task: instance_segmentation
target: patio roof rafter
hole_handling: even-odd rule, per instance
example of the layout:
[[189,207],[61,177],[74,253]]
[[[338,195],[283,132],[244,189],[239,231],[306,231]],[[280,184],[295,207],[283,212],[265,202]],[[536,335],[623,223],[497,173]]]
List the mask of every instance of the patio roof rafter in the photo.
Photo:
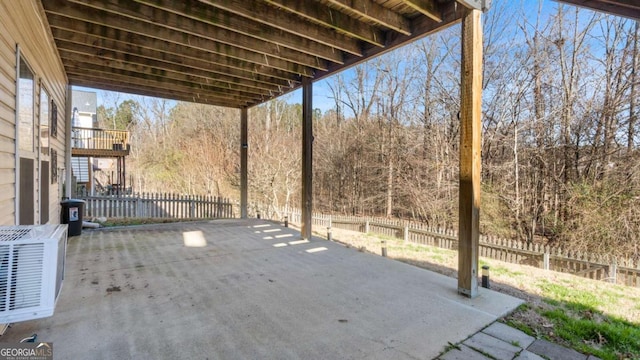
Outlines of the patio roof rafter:
[[[197,91],[185,92],[181,91],[159,86],[143,85],[124,85],[121,80],[113,80],[109,81],[105,80],[102,83],[101,88],[105,90],[130,93],[139,95],[159,97],[160,98],[177,100],[189,102],[193,102],[211,105],[231,107],[241,107],[246,106],[244,102],[236,102],[206,94],[205,92],[195,92]],[[78,86],[90,87],[96,80],[96,78],[80,74],[71,74],[68,74],[69,82]]]
[[437,22],[442,22],[441,11],[440,13],[439,5],[433,0],[404,0],[406,4],[407,4],[428,17]]
[[[274,28],[270,28],[253,22],[248,22],[244,19],[233,14],[217,11],[207,10],[196,0],[186,0],[173,2],[173,8],[159,8],[129,0],[68,0],[74,3],[81,12],[96,12],[101,18],[113,24],[126,24],[133,20],[147,26],[159,26],[171,31],[179,31],[214,41],[230,44],[292,62],[309,65],[316,62],[308,59],[320,58],[328,61],[341,62],[341,57],[331,47],[315,42],[293,36],[284,32],[276,32]],[[87,20],[85,16],[79,15],[78,20]],[[161,18],[161,22],[154,21]]]
[[307,3],[296,0],[265,0],[265,2],[315,23],[322,25],[373,45],[383,47],[384,45],[384,36],[381,30],[357,20],[341,12],[322,5],[318,3]]
[[[343,34],[335,33],[330,29],[288,14],[270,5],[256,1],[252,3],[227,1],[222,2],[213,0],[199,0],[204,4],[210,5],[214,8],[223,10],[242,18],[237,21],[246,21],[248,19],[263,26],[258,29],[245,29],[249,35],[260,38],[260,34],[255,32],[258,30],[268,33],[275,33],[282,31],[293,35],[300,38],[294,42],[295,49],[304,49],[305,47],[301,39],[306,39],[315,42],[359,56],[361,56],[361,50],[357,40]],[[204,11],[198,17],[208,18],[211,11]],[[153,3],[158,3],[169,0],[156,1],[158,0],[138,0]],[[193,9],[186,9],[187,13]],[[175,7],[171,1],[171,7]]]
[[[193,82],[186,78],[182,79],[177,79],[170,76],[159,75],[146,75],[146,82],[140,85],[155,85],[186,93],[191,92],[215,92],[226,89],[234,90],[233,94],[223,94],[211,95],[219,98],[230,99],[242,99],[245,101],[251,101],[255,95],[266,97],[269,94],[257,94],[240,91],[231,84],[223,84],[217,83],[212,79],[210,84],[203,82]],[[80,64],[77,66],[66,66],[65,68],[68,74],[81,75],[86,68],[92,69],[94,76],[103,76],[110,74],[112,80],[125,80],[131,76],[135,76],[134,72],[121,69],[96,66],[89,64]]]
[[[246,69],[251,69],[255,66],[262,66],[291,73],[292,75],[313,76],[306,66],[285,61],[277,58],[225,44],[215,42],[188,34],[180,34],[160,28],[151,31],[134,27],[126,27],[120,28],[88,22],[84,22],[56,14],[48,14],[49,18],[52,23],[52,29],[58,29],[69,30],[68,34],[53,34],[56,40],[69,40],[70,34],[80,34],[110,40],[115,43],[134,44],[140,47],[155,49],[162,52],[172,52],[176,49],[181,50],[181,55],[192,58],[194,57],[216,64],[207,57],[201,57],[202,53],[224,57],[231,62]],[[326,65],[323,61],[314,65],[319,69],[325,69]]]
[[640,21],[640,2],[636,0],[556,0],[556,1],[599,11]]
[[[261,82],[268,84],[276,82],[280,86],[288,84],[292,76],[303,76],[310,77],[314,74],[303,66],[296,66],[285,71],[277,68],[268,66],[263,57],[259,63],[231,58],[217,53],[191,48],[178,44],[165,42],[154,38],[147,38],[140,41],[129,40],[140,35],[128,34],[125,41],[108,38],[61,28],[52,28],[54,35],[60,37],[58,49],[73,49],[76,44],[93,50],[81,52],[89,55],[96,54],[101,49],[107,51],[114,51],[134,55],[152,60],[158,60],[179,66],[186,66],[200,70],[216,72],[241,79],[256,80],[262,76]],[[138,45],[142,42],[146,45]]]
[[285,80],[274,84],[272,83],[263,82],[258,79],[253,80],[230,76],[224,73],[224,69],[213,69],[209,71],[200,69],[196,69],[180,65],[168,70],[162,67],[162,62],[141,57],[133,56],[125,56],[122,53],[106,50],[98,55],[93,55],[82,52],[82,46],[76,46],[68,48],[63,48],[59,49],[60,54],[62,59],[67,61],[66,67],[73,63],[81,63],[121,70],[129,71],[140,76],[156,76],[160,75],[174,78],[185,81],[187,76],[194,84],[209,83],[229,84],[221,88],[230,90],[236,88],[240,91],[244,91],[253,92],[248,89],[253,89],[256,94],[262,94],[266,92],[278,91],[284,86],[290,86]]
[[411,24],[409,20],[400,14],[372,0],[327,0],[327,2],[338,8],[361,17],[375,24],[401,33],[405,35],[411,35]]
[[[227,106],[253,106],[301,87],[304,77],[314,81],[342,70],[457,22],[462,18],[465,7],[460,0],[310,0],[304,2],[289,0],[187,0],[183,1],[153,0],[42,0],[41,3],[57,47],[64,58],[63,64],[79,76],[85,63],[87,74],[97,69],[91,76],[92,86],[98,88],[108,84],[111,89],[115,86],[104,69],[113,68],[125,81],[117,87],[139,93],[141,86],[163,75],[184,85],[190,81],[199,90],[196,102],[216,92],[233,93],[236,99],[248,94],[253,96],[249,101]],[[161,91],[157,96],[166,96],[166,88]],[[105,77],[105,83],[100,82],[98,74]],[[154,95],[150,88],[145,94]],[[212,82],[202,80],[211,76]]]

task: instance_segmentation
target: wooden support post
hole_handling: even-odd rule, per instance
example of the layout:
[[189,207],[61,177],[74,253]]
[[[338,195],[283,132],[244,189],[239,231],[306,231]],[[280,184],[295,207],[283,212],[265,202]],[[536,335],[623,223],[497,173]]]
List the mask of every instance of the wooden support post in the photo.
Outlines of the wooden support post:
[[[127,195],[126,186],[126,157],[123,156],[122,159],[122,185],[124,192],[125,195]],[[92,172],[91,172],[92,174],[94,173]]]
[[301,226],[301,237],[304,239],[311,239],[312,229],[312,197],[313,193],[312,182],[312,150],[313,146],[312,117],[313,110],[312,107],[312,83],[310,79],[304,78],[302,85],[302,119],[302,187],[302,200],[301,207],[302,211]]
[[72,168],[71,164],[72,142],[72,122],[73,118],[72,103],[72,89],[71,85],[67,85],[66,89],[65,106],[65,114],[64,118],[65,122],[65,169],[64,173],[65,177],[65,182],[64,197],[68,198],[72,198]]
[[241,109],[241,134],[240,165],[240,208],[241,218],[247,218],[248,190],[248,114],[248,110],[246,107]]
[[472,298],[478,296],[479,217],[480,204],[481,158],[482,73],[482,55],[483,39],[480,10],[468,10],[462,20],[462,49],[460,129],[459,200],[459,253],[458,276],[458,293]]

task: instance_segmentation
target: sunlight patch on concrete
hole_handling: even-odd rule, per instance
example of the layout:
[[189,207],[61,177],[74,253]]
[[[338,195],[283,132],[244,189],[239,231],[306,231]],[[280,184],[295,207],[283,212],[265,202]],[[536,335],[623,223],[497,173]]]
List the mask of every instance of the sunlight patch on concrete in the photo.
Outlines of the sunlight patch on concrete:
[[276,235],[275,238],[280,238],[293,237],[293,234],[283,234],[279,235]]
[[207,246],[207,242],[202,232],[203,231],[191,231],[187,232],[183,232],[183,241],[185,246],[188,247],[205,247]]
[[297,245],[302,244],[309,243],[309,241],[305,239],[304,240],[300,240],[294,241],[289,242],[289,245]]

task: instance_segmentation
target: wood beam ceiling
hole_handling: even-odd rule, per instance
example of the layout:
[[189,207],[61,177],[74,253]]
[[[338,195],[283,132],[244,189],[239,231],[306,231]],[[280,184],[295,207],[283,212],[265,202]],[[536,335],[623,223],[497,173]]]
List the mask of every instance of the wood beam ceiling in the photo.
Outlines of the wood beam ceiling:
[[[248,29],[248,34],[260,38],[258,30],[262,30],[266,33],[276,33],[280,31],[294,35],[295,49],[300,49],[304,39],[319,43],[361,57],[361,50],[357,40],[313,23],[297,17],[291,16],[267,4],[256,1],[252,2],[242,2],[207,0],[199,0],[203,3],[211,6],[211,10],[201,7],[202,13],[197,16],[207,18],[213,13],[220,12],[227,17],[232,17],[228,14],[224,14],[225,11],[237,16],[240,22],[245,22],[248,18],[253,23],[262,24],[259,29]],[[168,8],[175,7],[172,0],[141,0],[156,4],[170,2],[171,6],[161,6]],[[188,13],[194,10],[190,8],[182,10]]]
[[633,19],[640,21],[640,1],[636,0],[557,0],[557,1],[602,12]]
[[[328,46],[283,32],[271,27],[247,20],[232,13],[221,11],[211,7],[206,7],[198,1],[173,1],[169,4],[160,0],[153,6],[126,0],[71,0],[82,5],[89,6],[99,11],[104,11],[136,19],[148,19],[147,23],[154,24],[154,19],[161,17],[163,26],[188,33],[222,43],[243,44],[247,49],[259,52],[265,51],[263,47],[267,49],[269,54],[293,61],[303,61],[299,53],[336,62],[342,61],[339,55]],[[256,42],[256,38],[264,43]]]
[[350,16],[332,8],[313,2],[302,2],[298,0],[265,0],[265,2],[315,23],[325,26],[338,32],[366,42],[373,45],[383,47],[384,45],[384,34],[382,30],[369,25],[357,20]]
[[[460,14],[465,10],[458,6],[453,2],[440,5],[441,18],[442,22],[436,22],[425,16],[416,18],[412,22],[413,32],[408,35],[398,32],[387,33],[386,40],[386,46],[383,48],[373,46],[366,49],[364,53],[364,58],[370,58],[378,56],[411,42],[419,38],[430,34],[457,23],[460,21]],[[315,79],[321,79],[352,66],[356,65],[361,62],[360,59],[350,58],[345,60],[344,64],[330,66],[328,70],[324,71],[318,70],[315,75]]]
[[344,11],[353,13],[380,26],[393,30],[405,35],[411,35],[411,28],[410,21],[399,14],[371,0],[326,0],[331,4]]
[[[200,59],[218,65],[217,59],[226,59],[225,64],[231,63],[246,70],[250,70],[256,67],[261,68],[279,70],[290,73],[287,77],[298,74],[302,76],[311,77],[314,73],[307,67],[267,56],[226,45],[213,43],[201,38],[185,35],[183,41],[170,42],[168,38],[154,37],[131,32],[121,29],[95,24],[77,21],[50,13],[49,18],[53,20],[52,24],[53,33],[58,29],[69,30],[67,34],[61,34],[55,39],[67,40],[68,37],[90,36],[94,38],[99,38],[111,40],[113,44],[119,43],[128,46],[133,45],[152,49],[158,52],[167,52],[182,56]],[[264,75],[271,76],[270,72]]]
[[157,97],[182,101],[201,103],[220,106],[241,108],[248,105],[244,102],[234,102],[216,97],[204,93],[175,91],[165,86],[164,88],[157,88],[141,84],[129,84],[118,81],[108,79],[101,77],[91,76],[84,74],[68,74],[69,82],[72,85],[91,87],[99,80],[100,85],[100,89],[112,91],[122,92],[140,95]]
[[[310,67],[321,66],[324,62],[318,57],[282,47],[277,44],[265,41],[259,42],[239,32],[238,33],[221,28],[214,28],[188,18],[177,16],[173,14],[159,11],[140,15],[135,9],[136,3],[130,0],[121,0],[123,7],[112,6],[99,0],[89,0],[80,2],[60,0],[47,0],[46,3],[56,3],[65,13],[57,13],[73,20],[121,30],[180,44],[191,45],[191,40],[200,42],[205,50],[214,49],[221,43],[267,56]],[[161,19],[156,22],[152,19]]]
[[[109,40],[101,39],[90,44],[75,41],[68,39],[58,41],[58,51],[76,54],[85,62],[89,61],[106,65],[109,60],[115,61],[114,65],[140,65],[165,71],[213,78],[219,81],[241,84],[251,87],[275,90],[282,87],[292,87],[291,81],[283,75],[274,74],[266,75],[261,74],[260,70],[254,70],[254,72],[216,65],[200,59],[181,57],[177,54],[167,53],[156,53],[152,50],[137,52],[120,47],[108,47]],[[65,57],[71,60],[69,56]]]
[[252,106],[299,88],[304,78],[314,80],[324,77],[399,46],[459,20],[464,11],[450,11],[456,9],[454,0],[148,0],[40,0],[55,42],[70,80],[73,84],[147,95],[235,107]]
[[437,22],[442,22],[442,19],[439,7],[434,0],[403,0],[406,4]]

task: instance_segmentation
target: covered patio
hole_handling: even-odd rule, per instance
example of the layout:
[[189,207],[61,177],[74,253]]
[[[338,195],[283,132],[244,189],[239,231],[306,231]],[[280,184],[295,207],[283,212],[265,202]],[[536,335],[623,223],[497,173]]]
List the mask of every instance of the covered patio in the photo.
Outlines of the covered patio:
[[2,341],[13,342],[37,332],[39,340],[53,342],[55,358],[64,359],[252,359],[267,358],[290,359],[430,359],[438,356],[448,344],[462,341],[516,307],[522,301],[490,290],[480,289],[481,296],[474,299],[459,296],[456,291],[456,280],[426,270],[321,239],[299,240],[299,232],[268,221],[245,219],[141,226],[85,232],[69,241],[65,283],[53,317],[14,324]]
[[[41,340],[54,342],[56,358],[363,358],[434,358],[450,343],[457,343],[516,307],[521,301],[478,287],[478,247],[480,203],[482,104],[482,13],[490,6],[490,0],[326,0],[312,1],[266,0],[258,1],[42,0],[16,6],[36,14],[52,42],[69,85],[75,85],[239,108],[241,209],[244,219],[90,231],[69,241],[65,283],[54,317],[15,324],[3,339],[11,343],[36,332]],[[459,263],[458,280],[311,237],[312,200],[313,82],[456,23],[462,23],[460,127]],[[248,109],[295,89],[302,89],[302,233],[267,222],[245,219],[248,197]],[[564,1],[638,19],[638,6],[632,1]],[[67,164],[71,155],[71,142],[67,139]],[[66,194],[70,195],[71,179],[68,171]],[[66,121],[65,134],[70,134],[71,121]],[[67,99],[66,114],[70,114],[70,95]]]
[[[295,90],[302,89],[301,196],[302,223],[300,237],[309,240],[312,233],[313,187],[313,83],[365,61],[457,23],[462,23],[460,127],[460,250],[458,293],[472,298],[477,296],[480,187],[482,77],[482,12],[489,10],[490,0],[330,0],[312,1],[268,0],[216,1],[212,0],[166,1],[136,0],[48,0],[40,2],[70,85],[75,85],[236,108],[240,110],[240,167],[240,211],[243,218],[247,217],[249,144],[248,139],[248,112],[250,108]],[[71,174],[67,173],[66,196],[71,196]],[[70,163],[71,149],[67,143],[67,163]]]
[[[483,44],[482,13],[490,8],[491,0],[345,0],[293,1],[287,0],[235,1],[193,0],[180,2],[141,0],[49,0],[40,2],[70,84],[236,108],[240,110],[240,200],[242,217],[246,219],[248,199],[248,109],[297,89],[302,89],[302,129],[301,203],[302,217],[301,238],[310,240],[313,205],[313,104],[313,83],[362,62],[457,23],[461,23],[460,83],[459,240],[458,293],[472,298],[478,296],[478,247],[480,210]],[[559,0],[568,3],[637,19],[640,7],[631,0]],[[66,196],[71,196],[71,174],[67,173]],[[71,148],[68,142],[66,154],[70,164]]]

